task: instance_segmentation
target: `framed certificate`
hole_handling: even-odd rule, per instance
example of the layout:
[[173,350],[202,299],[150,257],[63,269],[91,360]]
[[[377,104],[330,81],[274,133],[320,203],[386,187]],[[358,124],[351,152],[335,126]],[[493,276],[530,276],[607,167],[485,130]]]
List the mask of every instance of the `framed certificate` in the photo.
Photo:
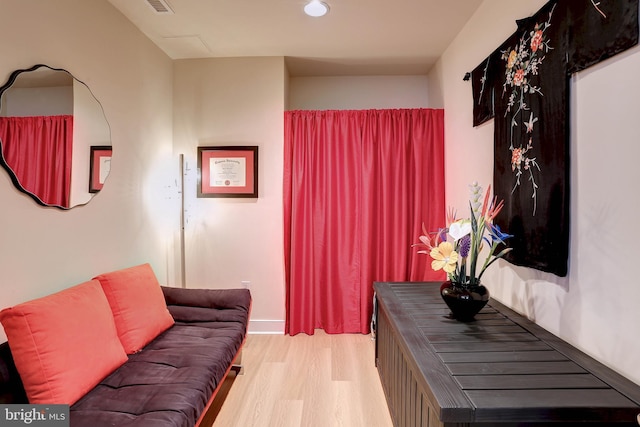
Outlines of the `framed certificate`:
[[90,162],[89,193],[96,193],[100,191],[110,171],[112,152],[112,146],[90,146]]
[[209,147],[198,147],[198,185],[197,194],[199,198],[210,197],[258,198],[258,146],[211,146]]

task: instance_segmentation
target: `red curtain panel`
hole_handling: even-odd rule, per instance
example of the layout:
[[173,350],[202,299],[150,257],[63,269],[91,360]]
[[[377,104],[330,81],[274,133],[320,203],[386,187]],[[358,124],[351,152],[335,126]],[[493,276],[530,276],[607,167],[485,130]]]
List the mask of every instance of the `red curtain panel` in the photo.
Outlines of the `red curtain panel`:
[[11,168],[20,184],[24,189],[38,197],[44,204],[65,207],[69,207],[73,143],[73,115],[61,115],[58,116],[0,117],[0,139],[2,146],[2,153],[7,164]]
[[328,333],[368,333],[371,319],[374,281],[418,281],[443,279],[426,266],[428,257],[417,255],[412,245],[418,240],[423,222],[429,231],[443,226],[445,219],[444,172],[444,111],[439,109],[401,109],[395,110],[322,111],[290,111],[285,113],[284,180],[284,207],[286,290],[286,333],[293,335],[302,332],[313,335],[315,329],[323,329]]

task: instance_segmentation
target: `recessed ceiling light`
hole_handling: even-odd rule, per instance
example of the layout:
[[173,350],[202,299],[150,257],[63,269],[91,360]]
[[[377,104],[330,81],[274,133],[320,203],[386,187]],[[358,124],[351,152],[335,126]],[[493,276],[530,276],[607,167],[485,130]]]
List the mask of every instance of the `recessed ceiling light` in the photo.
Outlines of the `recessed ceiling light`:
[[328,4],[322,1],[318,0],[311,0],[304,8],[304,12],[308,15],[314,17],[320,17],[325,15],[329,10]]

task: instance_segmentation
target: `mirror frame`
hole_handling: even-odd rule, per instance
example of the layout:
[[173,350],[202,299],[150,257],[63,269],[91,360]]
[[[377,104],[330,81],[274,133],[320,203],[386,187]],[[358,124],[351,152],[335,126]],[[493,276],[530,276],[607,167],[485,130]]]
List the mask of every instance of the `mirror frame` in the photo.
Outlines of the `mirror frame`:
[[[2,104],[2,97],[5,91],[11,88],[20,74],[28,72],[34,71],[40,68],[46,68],[53,71],[60,71],[66,73],[79,83],[85,86],[98,104],[104,116],[109,134],[109,139],[111,142],[111,128],[104,111],[104,108],[91,89],[85,82],[76,78],[72,73],[65,69],[57,68],[44,64],[37,64],[27,68],[14,70],[10,75],[6,83],[0,87],[0,107]],[[76,207],[83,206],[91,202],[97,193],[93,193],[90,199],[84,203],[80,203],[73,206],[66,207],[59,205],[51,204],[47,204],[36,195],[25,189],[20,183],[16,174],[8,164],[3,153],[2,142],[0,139],[0,166],[4,168],[8,173],[13,184],[19,191],[29,196],[41,206],[57,208],[63,210],[69,210]]]

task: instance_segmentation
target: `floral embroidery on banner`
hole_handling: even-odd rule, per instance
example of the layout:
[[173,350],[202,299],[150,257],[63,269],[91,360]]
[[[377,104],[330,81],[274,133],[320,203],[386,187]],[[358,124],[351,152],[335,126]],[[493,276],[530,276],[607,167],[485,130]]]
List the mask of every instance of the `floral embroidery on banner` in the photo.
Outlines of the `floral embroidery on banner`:
[[485,63],[485,65],[483,71],[483,75],[480,80],[481,86],[481,87],[478,98],[478,104],[480,104],[485,88],[485,87],[487,80],[487,76],[491,57],[488,57]]
[[[510,123],[510,134],[511,168],[515,176],[515,182],[511,193],[520,187],[522,175],[528,172],[532,190],[533,213],[535,217],[537,202],[537,186],[535,171],[542,172],[535,158],[529,156],[534,146],[533,135],[534,126],[540,120],[526,103],[524,98],[525,94],[544,96],[541,88],[532,84],[530,77],[539,74],[539,70],[545,58],[544,54],[553,49],[545,36],[545,32],[550,26],[551,19],[555,6],[550,10],[548,21],[536,24],[531,32],[523,34],[517,46],[502,51],[501,59],[506,61],[505,81],[503,85],[503,95],[509,94],[508,102],[505,116],[510,112],[514,111]],[[517,148],[514,144],[514,133],[520,123],[523,124],[528,136],[526,147],[521,144]],[[525,112],[529,112],[529,118],[526,117]]]
[[599,8],[600,4],[600,2],[597,2],[597,3],[593,0],[591,0],[592,5],[602,16],[605,20],[607,17],[607,15]]

